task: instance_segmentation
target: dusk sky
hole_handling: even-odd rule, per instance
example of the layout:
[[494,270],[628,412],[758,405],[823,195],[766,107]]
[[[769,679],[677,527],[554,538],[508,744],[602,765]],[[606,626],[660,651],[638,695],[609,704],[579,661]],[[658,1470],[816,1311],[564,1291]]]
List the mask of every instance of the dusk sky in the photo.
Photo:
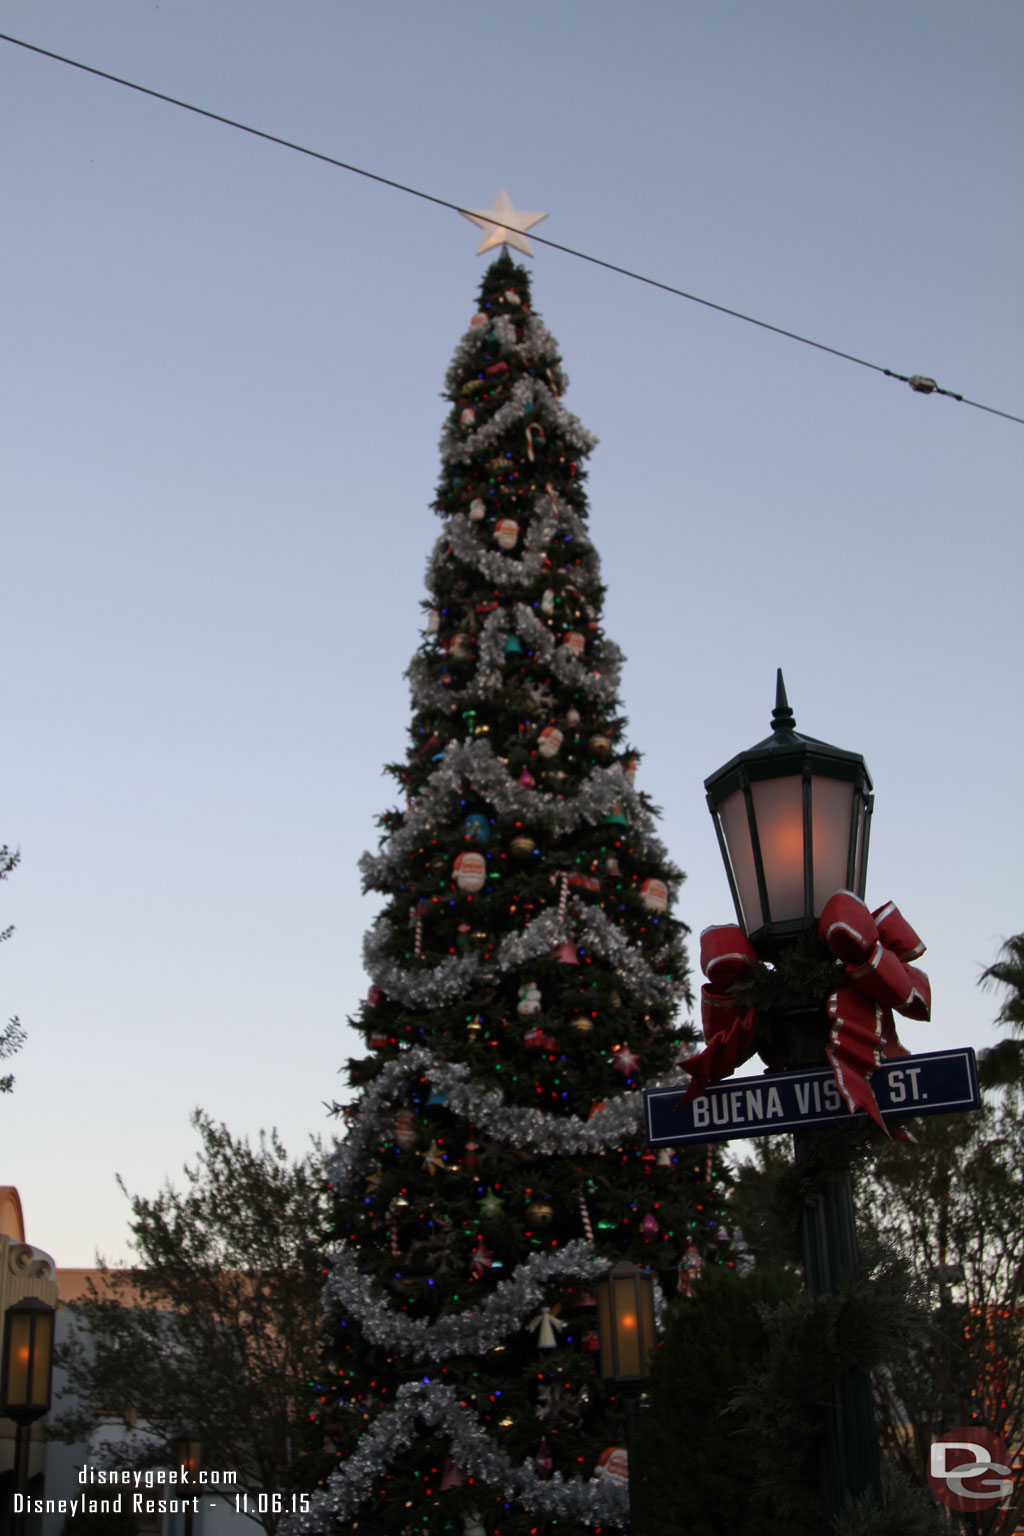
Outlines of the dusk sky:
[[[189,1111],[199,1105],[240,1135],[276,1125],[291,1153],[335,1129],[323,1106],[343,1092],[338,1068],[363,1045],[345,1023],[367,990],[360,949],[377,903],[361,894],[357,861],[396,795],[381,766],[404,756],[409,707],[404,671],[419,641],[446,368],[476,306],[479,233],[456,213],[1,41],[3,669],[0,841],[21,849],[22,865],[0,889],[0,1018],[18,1014],[29,1035],[1,1110],[1,1180],[20,1189],[30,1240],[67,1266],[128,1259],[126,1187],[151,1196],[195,1154]],[[536,234],[1013,415],[1024,416],[1021,273],[1024,262],[1024,11],[1017,0],[726,0],[722,3],[525,0],[513,7],[463,0],[0,0],[0,31],[464,206],[489,207],[502,186],[518,207],[549,212]],[[608,586],[605,630],[626,652],[622,701],[670,855],[688,874],[678,913],[694,931],[734,916],[702,790],[705,776],[766,734],[780,664],[800,730],[863,753],[876,784],[868,902],[894,899],[926,942],[935,1021],[899,1026],[910,1050],[994,1043],[998,998],[976,984],[1006,937],[1022,929],[1022,425],[784,338],[538,243],[531,267],[535,305],[559,343],[571,383],[565,403],[601,441],[590,461],[591,528]]]

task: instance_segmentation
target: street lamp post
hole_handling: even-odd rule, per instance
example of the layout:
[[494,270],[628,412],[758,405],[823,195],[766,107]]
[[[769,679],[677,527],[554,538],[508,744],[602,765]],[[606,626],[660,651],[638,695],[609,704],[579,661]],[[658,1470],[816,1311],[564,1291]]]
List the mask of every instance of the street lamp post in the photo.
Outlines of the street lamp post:
[[[174,1442],[175,1465],[183,1476],[183,1483],[186,1476],[194,1486],[201,1464],[201,1441],[187,1433],[183,1433]],[[195,1490],[193,1485],[192,1492],[185,1496],[184,1536],[193,1536]]]
[[617,1386],[626,1398],[628,1481],[631,1532],[636,1533],[634,1485],[637,1479],[634,1459],[639,1395],[649,1376],[649,1360],[655,1344],[655,1326],[652,1276],[624,1259],[613,1266],[596,1288],[601,1377]]
[[[873,797],[871,780],[861,756],[798,733],[779,670],[771,736],[732,759],[704,782],[738,918],[759,959],[775,960],[803,934],[815,927],[827,900],[841,888],[863,897]],[[812,1296],[834,1293],[856,1276],[858,1259],[852,1189],[848,1165],[825,1178],[824,1143],[834,1146],[835,1131],[808,1130],[794,1133],[795,1160],[817,1192],[803,1201],[800,1218],[806,1287]],[[880,1503],[880,1478],[870,1379],[864,1371],[846,1371],[825,1416],[822,1498],[826,1531],[848,1495],[872,1490]],[[830,1022],[824,1007],[790,1000],[758,1019],[762,1041],[767,1042],[773,1066],[783,1072],[825,1064]]]
[[14,1536],[20,1536],[24,1528],[24,1496],[27,1490],[31,1424],[49,1411],[51,1398],[55,1308],[40,1299],[30,1296],[8,1307],[5,1312],[2,1363],[0,1370],[0,1415],[12,1419],[16,1425],[14,1480],[15,1501],[11,1529]]

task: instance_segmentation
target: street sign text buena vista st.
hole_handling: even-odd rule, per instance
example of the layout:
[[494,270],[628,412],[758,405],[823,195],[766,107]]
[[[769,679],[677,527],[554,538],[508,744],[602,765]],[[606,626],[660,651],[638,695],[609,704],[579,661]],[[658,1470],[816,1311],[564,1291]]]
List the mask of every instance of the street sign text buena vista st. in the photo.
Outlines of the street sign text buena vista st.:
[[[686,1085],[646,1090],[643,1095],[646,1138],[651,1147],[729,1139],[800,1130],[854,1118],[840,1094],[830,1066],[742,1079],[731,1078],[709,1086],[701,1095],[687,1103],[679,1103]],[[898,1120],[930,1113],[945,1113],[981,1107],[974,1050],[966,1048],[900,1057],[884,1062],[871,1077],[872,1086],[882,1117]]]

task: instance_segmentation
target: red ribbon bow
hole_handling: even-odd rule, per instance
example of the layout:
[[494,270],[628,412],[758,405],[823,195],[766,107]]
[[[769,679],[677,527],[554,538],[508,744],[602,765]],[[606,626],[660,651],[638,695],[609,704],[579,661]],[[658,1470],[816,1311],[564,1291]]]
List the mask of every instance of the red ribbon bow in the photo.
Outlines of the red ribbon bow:
[[[872,913],[852,892],[839,891],[826,904],[819,922],[819,935],[833,954],[844,961],[847,980],[829,996],[826,1007],[831,1024],[826,1052],[840,1093],[852,1112],[863,1108],[888,1135],[870,1084],[870,1076],[883,1060],[908,1054],[897,1037],[892,1010],[916,1019],[930,1018],[930,988],[927,976],[908,962],[921,956],[925,946],[891,901]],[[757,955],[742,929],[733,924],[706,928],[700,938],[700,964],[708,982],[701,989],[701,1017],[707,1047],[700,1054],[681,1063],[691,1078],[680,1105],[700,1095],[711,1082],[721,1081],[755,1053],[756,1011],[737,1002],[735,988],[757,965]]]
[[710,927],[702,932],[700,938],[700,965],[708,981],[701,989],[701,1016],[706,1045],[704,1052],[681,1063],[692,1080],[678,1103],[686,1103],[704,1092],[709,1082],[718,1082],[730,1075],[755,1052],[756,1011],[752,1006],[744,1009],[734,997],[735,986],[757,966],[757,956],[745,933],[737,924]]
[[827,901],[819,922],[819,935],[832,953],[844,961],[848,981],[829,996],[827,1007],[832,1024],[827,1051],[838,1089],[852,1112],[862,1108],[885,1130],[869,1079],[882,1060],[908,1055],[896,1033],[893,1010],[913,1019],[930,1020],[931,994],[927,975],[908,963],[922,954],[926,946],[891,901],[872,912],[850,891],[839,891]]

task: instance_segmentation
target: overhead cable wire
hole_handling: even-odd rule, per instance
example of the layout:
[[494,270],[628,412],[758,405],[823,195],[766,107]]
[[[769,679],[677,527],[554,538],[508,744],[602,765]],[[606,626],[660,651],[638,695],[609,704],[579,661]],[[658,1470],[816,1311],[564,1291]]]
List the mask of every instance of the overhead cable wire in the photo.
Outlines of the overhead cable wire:
[[[916,393],[937,394],[1024,426],[1024,418],[968,398],[959,393],[939,386],[934,379],[921,375],[908,376],[845,351],[638,272],[530,232],[530,239],[551,249],[831,355],[909,385]],[[460,205],[262,129],[74,59],[0,31],[0,40],[279,146],[462,215],[472,212]]]

